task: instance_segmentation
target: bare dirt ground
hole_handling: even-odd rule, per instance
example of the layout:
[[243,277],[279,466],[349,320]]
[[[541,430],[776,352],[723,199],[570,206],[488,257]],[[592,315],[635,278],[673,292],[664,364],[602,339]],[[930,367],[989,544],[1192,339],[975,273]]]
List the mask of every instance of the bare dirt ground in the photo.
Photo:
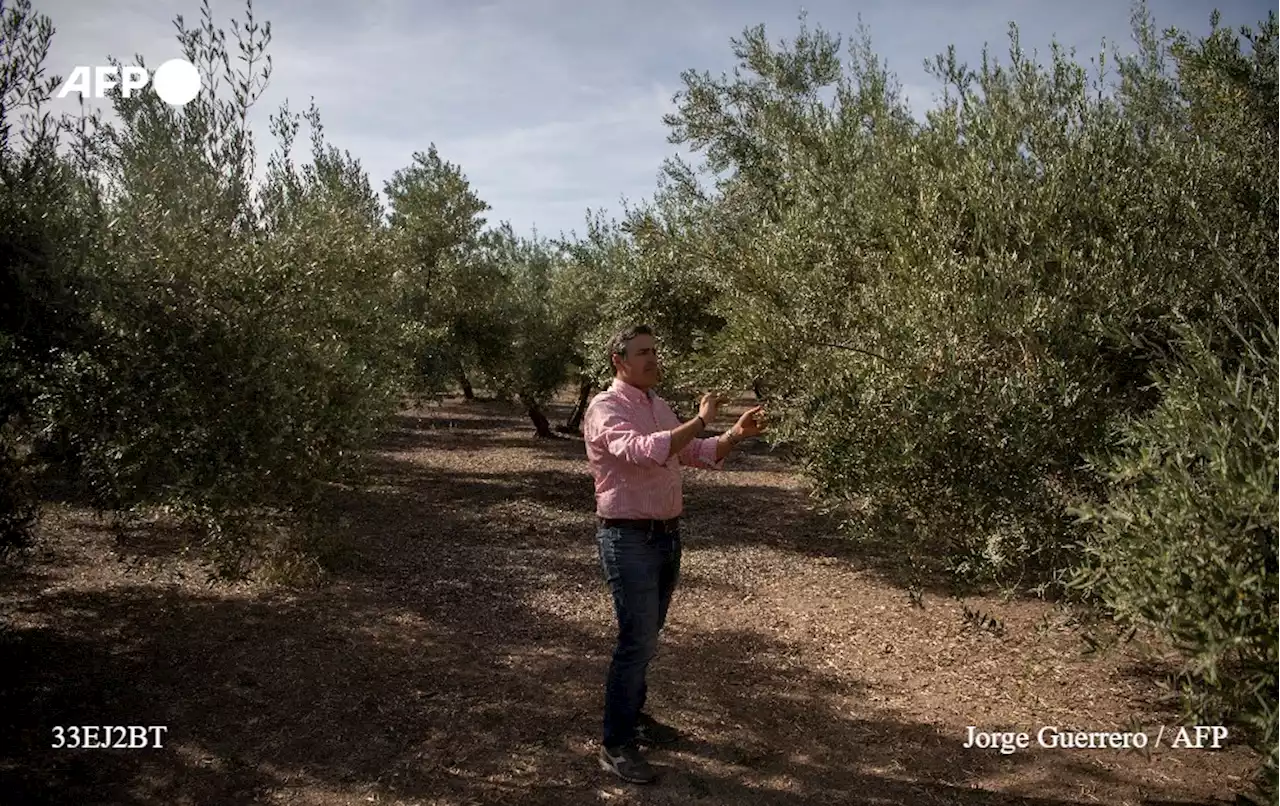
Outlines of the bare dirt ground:
[[[658,656],[650,670],[650,710],[687,734],[681,746],[649,755],[663,779],[652,787],[631,787],[608,777],[595,764],[604,679],[616,626],[595,551],[592,489],[580,439],[534,440],[527,419],[499,404],[450,402],[404,413],[377,453],[375,485],[338,492],[325,505],[336,533],[353,547],[352,559],[319,588],[288,589],[255,583],[212,586],[163,531],[121,542],[83,510],[62,503],[47,510],[35,560],[0,582],[0,658],[8,673],[0,700],[0,804],[419,804],[608,804],[792,806],[803,804],[1110,804],[1226,802],[1246,785],[1253,756],[1236,741],[1219,750],[1153,749],[1050,750],[1035,746],[1039,726],[1102,732],[1177,725],[1176,711],[1132,654],[1083,655],[1079,632],[1050,604],[987,597],[953,598],[934,585],[914,607],[892,563],[834,537],[831,523],[811,510],[794,470],[760,444],[730,457],[727,472],[685,470],[684,568]],[[167,725],[160,749],[51,749],[54,725]],[[1032,747],[1010,755],[963,747],[968,727],[1031,732]],[[966,623],[965,606],[1003,620],[1002,636]]]

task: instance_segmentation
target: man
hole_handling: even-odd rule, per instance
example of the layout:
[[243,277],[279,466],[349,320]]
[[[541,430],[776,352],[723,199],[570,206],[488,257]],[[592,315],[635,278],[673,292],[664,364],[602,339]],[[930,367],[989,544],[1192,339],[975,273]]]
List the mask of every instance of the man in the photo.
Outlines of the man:
[[679,517],[682,513],[681,465],[720,470],[725,457],[743,440],[763,432],[762,406],[745,412],[734,427],[718,438],[702,439],[697,437],[715,417],[719,401],[712,393],[702,397],[697,417],[683,424],[653,388],[659,378],[658,358],[652,330],[642,325],[619,332],[610,343],[610,355],[616,376],[611,386],[593,399],[582,422],[587,454],[595,485],[598,551],[603,572],[612,592],[619,632],[606,683],[601,766],[629,783],[650,783],[656,776],[638,746],[672,743],[679,735],[644,712],[647,688],[645,679],[678,577],[681,555]]

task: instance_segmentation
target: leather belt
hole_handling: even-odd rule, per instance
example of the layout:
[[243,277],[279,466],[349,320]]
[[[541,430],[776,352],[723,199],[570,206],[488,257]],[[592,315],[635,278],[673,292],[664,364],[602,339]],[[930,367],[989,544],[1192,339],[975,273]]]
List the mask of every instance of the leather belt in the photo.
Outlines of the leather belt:
[[624,519],[598,518],[599,524],[605,528],[631,528],[659,534],[666,534],[678,530],[680,518],[678,517],[665,520],[649,519]]

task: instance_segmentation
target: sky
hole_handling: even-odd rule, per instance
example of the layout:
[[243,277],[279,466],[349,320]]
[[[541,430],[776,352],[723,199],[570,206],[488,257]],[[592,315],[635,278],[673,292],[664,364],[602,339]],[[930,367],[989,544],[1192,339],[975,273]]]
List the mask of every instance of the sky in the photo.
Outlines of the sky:
[[[917,117],[931,106],[936,85],[922,64],[954,43],[960,58],[976,64],[985,42],[999,58],[1008,53],[1008,23],[1017,22],[1024,51],[1046,57],[1051,39],[1076,50],[1077,60],[1086,64],[1101,51],[1104,39],[1125,53],[1134,49],[1126,0],[893,0],[783,2],[711,0],[494,0],[482,3],[465,0],[257,0],[252,7],[258,25],[270,21],[273,70],[269,86],[249,116],[258,146],[260,174],[274,145],[266,123],[287,99],[292,110],[304,111],[314,96],[329,141],[359,159],[376,190],[434,141],[442,158],[461,166],[475,190],[490,206],[488,222],[510,221],[517,233],[551,236],[583,231],[588,209],[619,217],[624,197],[634,203],[652,196],[664,157],[680,154],[696,163],[697,157],[668,141],[662,115],[674,110],[683,70],[731,72],[735,65],[730,39],[761,23],[771,41],[793,38],[803,9],[810,24],[853,39],[861,19],[876,52],[897,78]],[[180,14],[191,28],[201,20],[200,0],[33,0],[35,10],[50,17],[56,30],[45,66],[47,76],[68,77],[77,65],[105,65],[109,55],[131,65],[139,53],[150,68],[182,54],[173,21]],[[1215,7],[1226,25],[1255,25],[1277,6],[1262,0],[1147,0],[1158,28],[1177,27],[1203,36]],[[246,21],[245,0],[209,0],[215,26],[223,29],[235,57],[231,20]],[[75,111],[78,101],[57,101],[53,111]]]

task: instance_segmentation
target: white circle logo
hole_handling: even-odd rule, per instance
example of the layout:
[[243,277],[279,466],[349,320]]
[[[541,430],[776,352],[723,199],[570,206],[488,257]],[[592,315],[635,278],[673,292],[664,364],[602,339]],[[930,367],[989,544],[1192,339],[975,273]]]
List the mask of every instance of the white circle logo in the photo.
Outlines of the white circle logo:
[[201,81],[197,68],[185,59],[176,58],[165,62],[156,69],[152,82],[153,88],[162,101],[174,106],[182,106],[194,99],[201,89]]

